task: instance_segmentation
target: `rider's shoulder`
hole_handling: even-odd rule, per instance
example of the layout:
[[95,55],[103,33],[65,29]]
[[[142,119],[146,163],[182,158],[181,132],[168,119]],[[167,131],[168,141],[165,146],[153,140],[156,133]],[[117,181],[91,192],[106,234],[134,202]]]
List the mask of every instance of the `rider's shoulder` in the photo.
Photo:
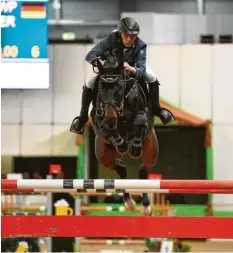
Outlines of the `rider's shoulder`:
[[107,38],[110,44],[111,45],[115,45],[115,43],[122,41],[120,40],[120,36],[118,32],[119,31],[113,31],[110,33],[109,34]]
[[117,39],[119,37],[118,32],[112,32],[110,33],[102,39],[101,38],[101,42],[107,40],[110,42]]
[[109,37],[113,38],[111,39],[116,39],[120,38],[119,32],[117,30],[113,30],[109,35]]
[[139,47],[143,47],[147,46],[147,43],[142,39],[138,37],[136,41],[136,42]]

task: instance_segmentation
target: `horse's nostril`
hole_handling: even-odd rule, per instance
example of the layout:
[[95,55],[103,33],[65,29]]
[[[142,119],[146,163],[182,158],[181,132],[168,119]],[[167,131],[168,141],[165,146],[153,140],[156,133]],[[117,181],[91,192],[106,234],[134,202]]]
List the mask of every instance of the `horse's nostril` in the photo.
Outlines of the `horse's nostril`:
[[110,129],[114,128],[114,124],[111,122],[109,122],[106,124],[108,129]]
[[116,118],[114,117],[108,117],[110,118],[106,118],[106,125],[108,129],[113,129],[116,125]]

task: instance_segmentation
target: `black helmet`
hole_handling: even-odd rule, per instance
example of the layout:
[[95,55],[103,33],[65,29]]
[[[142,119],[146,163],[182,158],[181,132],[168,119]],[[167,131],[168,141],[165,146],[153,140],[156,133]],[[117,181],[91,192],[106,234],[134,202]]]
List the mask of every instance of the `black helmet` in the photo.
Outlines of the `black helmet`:
[[139,34],[140,30],[139,25],[134,19],[129,17],[124,17],[126,18],[122,18],[119,23],[118,27],[118,31],[121,33],[134,34]]

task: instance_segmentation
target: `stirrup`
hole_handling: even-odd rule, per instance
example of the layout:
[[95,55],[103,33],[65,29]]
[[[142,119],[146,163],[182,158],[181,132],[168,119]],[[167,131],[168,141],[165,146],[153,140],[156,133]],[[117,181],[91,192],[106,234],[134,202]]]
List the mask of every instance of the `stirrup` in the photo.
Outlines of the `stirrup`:
[[80,116],[78,116],[74,118],[70,127],[70,132],[78,134],[83,134],[83,132],[84,134],[85,124],[83,125],[81,129],[77,129],[76,126],[80,120]]

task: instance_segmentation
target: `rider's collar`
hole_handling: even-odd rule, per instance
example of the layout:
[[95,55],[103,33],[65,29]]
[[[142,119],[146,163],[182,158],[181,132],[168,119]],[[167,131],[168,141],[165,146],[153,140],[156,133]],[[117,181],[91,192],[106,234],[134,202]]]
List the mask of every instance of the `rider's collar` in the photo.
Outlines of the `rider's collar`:
[[132,48],[135,48],[135,43],[130,47],[125,47],[124,45],[124,49],[128,50]]

